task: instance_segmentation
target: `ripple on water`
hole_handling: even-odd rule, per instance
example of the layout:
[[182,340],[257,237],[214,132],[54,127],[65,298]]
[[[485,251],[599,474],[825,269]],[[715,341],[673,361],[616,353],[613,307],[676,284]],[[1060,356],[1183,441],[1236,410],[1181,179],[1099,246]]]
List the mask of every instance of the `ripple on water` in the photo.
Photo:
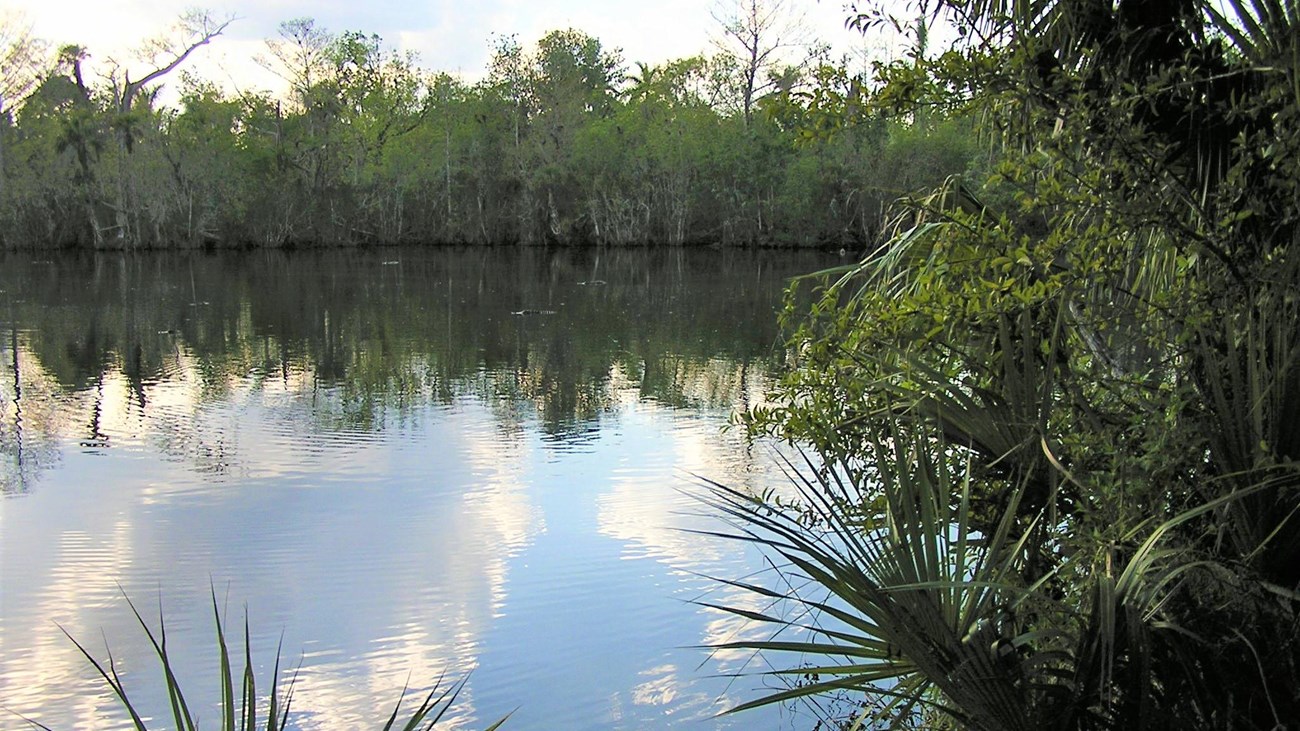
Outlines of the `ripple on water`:
[[[550,252],[536,272],[498,252],[407,253],[376,282],[350,259],[268,256],[184,260],[162,303],[124,303],[88,272],[85,314],[54,322],[48,307],[20,305],[18,336],[23,386],[24,454],[35,481],[1,513],[0,695],[5,705],[40,712],[52,728],[126,728],[108,693],[53,621],[101,650],[106,636],[123,673],[155,716],[167,710],[150,649],[119,591],[126,590],[154,628],[161,603],[177,661],[205,718],[214,714],[211,589],[236,632],[247,605],[259,678],[267,679],[282,640],[285,670],[301,666],[295,703],[298,728],[357,728],[385,715],[408,677],[415,688],[474,669],[459,711],[476,728],[518,706],[508,729],[703,728],[728,684],[708,679],[702,652],[681,647],[735,637],[747,628],[688,602],[700,596],[730,601],[699,574],[741,576],[763,565],[731,545],[681,530],[717,526],[695,518],[692,473],[753,489],[766,485],[765,456],[732,433],[718,436],[730,407],[752,397],[757,354],[770,353],[773,332],[757,332],[748,345],[739,324],[721,345],[705,340],[724,330],[723,309],[762,314],[777,302],[778,276],[769,303],[720,284],[722,268],[705,266],[697,289],[687,290],[681,263],[669,269],[619,251],[576,264]],[[500,322],[501,311],[552,301],[565,281],[608,280],[590,308],[574,297],[544,323]],[[151,343],[129,377],[119,323],[150,321]],[[1,287],[43,301],[6,266]],[[774,727],[770,716],[747,716],[734,726]],[[681,309],[723,291],[727,305]],[[72,321],[100,323],[97,335],[70,327]],[[0,716],[0,730],[27,728],[12,717]],[[72,343],[82,361],[70,362],[62,344]],[[748,347],[749,361],[720,354]]]

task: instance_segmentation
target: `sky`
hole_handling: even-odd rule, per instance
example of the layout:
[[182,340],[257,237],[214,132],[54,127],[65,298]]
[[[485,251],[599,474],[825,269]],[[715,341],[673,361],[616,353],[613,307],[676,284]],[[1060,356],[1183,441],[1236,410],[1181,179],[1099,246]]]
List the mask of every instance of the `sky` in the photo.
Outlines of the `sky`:
[[[220,0],[204,7],[216,18],[236,17],[223,35],[199,53],[189,68],[229,89],[277,91],[278,80],[253,60],[265,52],[265,39],[275,37],[280,22],[305,16],[315,19],[317,26],[335,33],[352,30],[380,35],[388,49],[417,52],[421,68],[458,74],[470,81],[482,77],[490,59],[493,37],[515,35],[526,47],[552,29],[577,28],[599,39],[604,47],[620,49],[629,68],[636,60],[653,64],[714,50],[720,27],[710,12],[717,6],[714,0],[604,0],[428,0],[413,2],[390,0]],[[0,0],[0,9],[17,12],[37,36],[55,47],[73,42],[90,50],[92,73],[111,58],[126,65],[136,78],[149,69],[134,60],[131,52],[145,40],[163,34],[192,3],[144,0]],[[861,63],[864,56],[886,57],[896,53],[897,41],[879,36],[867,37],[843,27],[847,12],[843,0],[784,0],[794,13],[802,13],[812,34],[833,47],[836,58],[846,55]]]

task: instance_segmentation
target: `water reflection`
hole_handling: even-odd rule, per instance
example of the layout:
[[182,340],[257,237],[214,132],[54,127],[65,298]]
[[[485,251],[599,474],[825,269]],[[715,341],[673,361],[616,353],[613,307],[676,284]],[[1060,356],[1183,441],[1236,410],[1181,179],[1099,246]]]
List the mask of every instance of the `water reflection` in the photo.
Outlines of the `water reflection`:
[[[254,653],[269,666],[282,630],[291,665],[303,655],[296,702],[299,728],[358,728],[382,714],[401,685],[477,668],[459,709],[462,722],[481,722],[518,706],[513,728],[633,728],[702,722],[731,702],[731,687],[701,680],[699,652],[680,648],[745,630],[733,619],[684,603],[710,587],[697,573],[739,576],[756,567],[752,556],[684,532],[694,506],[678,489],[690,471],[761,487],[773,478],[769,464],[736,434],[719,434],[729,412],[760,397],[774,364],[774,310],[785,277],[818,267],[817,259],[732,252],[403,251],[203,256],[72,257],[43,262],[9,254],[0,261],[0,488],[0,621],[0,703],[58,728],[108,728],[124,720],[53,622],[82,638],[106,637],[146,708],[163,713],[152,661],[118,587],[139,599],[148,617],[164,606],[174,653],[209,716],[216,701],[208,585],[230,595],[228,611],[236,622],[246,601],[252,614]],[[0,728],[23,728],[15,718],[0,716]],[[724,671],[745,660],[721,657]]]
[[[377,431],[411,408],[469,393],[492,405],[506,432],[535,417],[547,434],[566,439],[588,433],[611,407],[609,381],[613,371],[638,384],[643,396],[676,406],[728,406],[751,389],[751,373],[767,371],[776,335],[770,314],[782,279],[817,262],[739,252],[563,252],[480,250],[456,252],[333,252],[292,255],[270,252],[222,256],[74,257],[41,262],[11,254],[4,257],[0,286],[8,309],[1,441],[8,462],[39,472],[51,433],[75,437],[90,447],[106,447],[112,437],[129,438],[147,422],[182,442],[173,447],[204,470],[221,472],[225,432],[178,434],[177,420],[191,421],[198,411],[263,393],[292,394],[319,431],[357,433]],[[109,418],[128,431],[114,435],[106,431]]]

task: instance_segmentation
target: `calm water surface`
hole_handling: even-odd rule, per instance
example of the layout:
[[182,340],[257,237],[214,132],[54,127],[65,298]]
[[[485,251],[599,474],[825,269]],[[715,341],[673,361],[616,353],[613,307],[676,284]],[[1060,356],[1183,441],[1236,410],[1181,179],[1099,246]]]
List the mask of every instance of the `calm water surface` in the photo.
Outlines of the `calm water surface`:
[[[123,597],[124,590],[155,625],[161,602],[172,652],[201,719],[217,721],[217,667],[209,591],[215,587],[231,625],[249,613],[260,677],[267,678],[280,640],[288,666],[299,666],[294,703],[298,729],[378,728],[404,683],[425,689],[442,674],[472,674],[455,712],[460,726],[480,727],[514,709],[510,729],[781,728],[802,725],[781,708],[718,720],[714,714],[761,691],[764,680],[718,676],[761,665],[743,654],[710,655],[692,647],[757,632],[733,617],[699,607],[691,599],[762,605],[719,588],[700,574],[739,578],[764,566],[741,546],[685,531],[719,527],[691,499],[693,473],[758,490],[781,483],[769,449],[723,428],[732,412],[760,400],[779,360],[774,314],[786,278],[828,264],[815,254],[706,252],[383,251],[64,257],[6,255],[0,264],[0,705],[57,729],[127,728],[112,698],[57,625],[103,656],[106,639],[126,683],[151,716],[165,715],[156,665]],[[0,710],[0,729],[28,729],[20,718]]]

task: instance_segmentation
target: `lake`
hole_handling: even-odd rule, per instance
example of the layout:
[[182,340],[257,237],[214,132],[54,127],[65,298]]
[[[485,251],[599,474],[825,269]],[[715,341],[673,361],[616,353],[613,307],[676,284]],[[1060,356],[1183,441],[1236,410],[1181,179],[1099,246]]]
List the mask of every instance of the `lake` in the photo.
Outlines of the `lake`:
[[[228,254],[0,255],[0,705],[56,729],[129,728],[129,720],[59,626],[106,659],[106,641],[126,685],[151,716],[166,718],[159,670],[124,593],[156,629],[160,605],[178,674],[204,727],[219,719],[213,589],[235,635],[247,610],[259,680],[265,684],[281,642],[285,665],[296,670],[293,728],[379,728],[404,685],[426,690],[441,675],[469,677],[448,727],[480,728],[514,710],[506,729],[782,728],[810,725],[797,709],[773,708],[718,719],[716,713],[773,687],[773,680],[728,674],[766,670],[761,659],[698,647],[765,631],[693,602],[730,602],[759,611],[764,604],[704,577],[740,578],[765,567],[744,545],[689,532],[725,527],[696,503],[697,475],[757,491],[783,484],[772,448],[726,426],[734,412],[760,402],[783,358],[775,318],[788,277],[835,263],[815,253],[680,250],[382,249]],[[0,711],[0,729],[29,729],[19,717]]]

